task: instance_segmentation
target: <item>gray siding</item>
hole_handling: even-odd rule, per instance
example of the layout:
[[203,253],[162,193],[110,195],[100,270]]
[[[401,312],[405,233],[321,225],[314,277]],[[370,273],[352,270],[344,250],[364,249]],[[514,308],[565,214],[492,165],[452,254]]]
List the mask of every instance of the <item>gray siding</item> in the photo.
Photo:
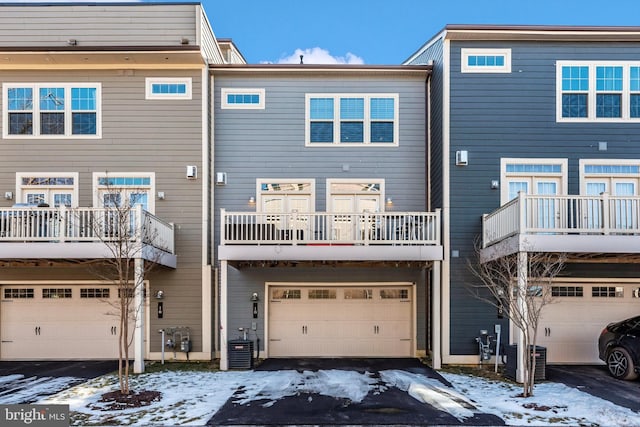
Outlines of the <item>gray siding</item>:
[[[154,300],[152,300],[151,332],[168,326],[189,326],[193,332],[195,352],[201,350],[201,306],[202,244],[202,179],[188,181],[185,177],[186,165],[196,165],[202,171],[201,70],[185,70],[177,72],[135,70],[129,73],[109,71],[23,72],[0,72],[0,83],[15,82],[97,82],[102,84],[102,139],[3,139],[0,145],[0,188],[15,191],[17,172],[79,172],[79,206],[93,206],[92,172],[155,172],[156,190],[165,192],[166,200],[156,200],[155,214],[162,219],[176,224],[176,249],[178,257],[178,269],[155,268],[150,275],[151,293],[160,289],[165,292],[164,319],[157,319]],[[171,77],[191,77],[193,81],[193,100],[145,100],[145,77]],[[37,280],[91,278],[83,267],[68,266],[55,268],[3,268],[2,279],[13,280]],[[151,333],[152,351],[160,351],[159,334]],[[0,206],[9,207],[15,202],[1,198]]]
[[[500,157],[521,157],[530,158],[551,157],[568,158],[568,194],[579,194],[579,160],[588,158],[611,159],[621,158],[640,159],[640,145],[636,140],[640,130],[640,123],[556,123],[556,61],[563,60],[636,60],[640,55],[640,45],[624,43],[592,43],[528,42],[494,43],[452,42],[451,57],[451,142],[450,153],[460,150],[469,150],[469,166],[456,167],[451,155],[451,249],[460,251],[460,257],[451,259],[451,354],[474,354],[477,350],[474,339],[480,329],[491,329],[497,320],[495,310],[469,296],[464,284],[474,281],[466,266],[467,259],[473,257],[473,241],[481,232],[481,215],[492,211],[500,205],[500,190],[490,190],[490,180],[500,179]],[[510,47],[512,51],[512,74],[460,74],[460,51],[461,47]],[[586,268],[573,266],[564,273],[571,277],[629,277],[629,269],[606,265],[590,265]],[[598,141],[608,141],[608,151],[598,151]]]
[[11,47],[26,47],[39,46],[66,47],[67,39],[76,39],[79,46],[157,46],[180,45],[182,37],[187,37],[192,45],[196,43],[196,32],[199,6],[195,4],[173,4],[169,5],[151,4],[112,5],[106,4],[92,5],[64,5],[34,6],[22,5],[0,6],[0,46]]

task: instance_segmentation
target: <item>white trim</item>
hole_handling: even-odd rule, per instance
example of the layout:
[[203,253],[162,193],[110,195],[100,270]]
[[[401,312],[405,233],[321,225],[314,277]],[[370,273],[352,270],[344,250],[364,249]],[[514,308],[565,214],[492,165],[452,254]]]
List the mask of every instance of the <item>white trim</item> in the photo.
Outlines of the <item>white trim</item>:
[[[630,87],[630,67],[640,67],[640,61],[556,61],[556,122],[571,123],[635,123],[640,122],[640,117],[630,117],[630,98],[631,94],[640,95],[640,91],[631,92]],[[563,93],[584,93],[584,91],[562,91],[562,68],[567,66],[575,66],[588,67],[589,71],[589,87],[587,93],[587,106],[588,108],[587,117],[582,118],[578,117],[562,117],[562,97]],[[596,68],[601,66],[618,67],[622,67],[622,91],[596,91]],[[596,95],[599,93],[616,93],[621,95],[621,117],[612,118],[602,117],[596,117]]]
[[[16,196],[14,202],[19,204],[23,199],[23,191],[45,187],[48,190],[55,189],[57,186],[33,186],[33,187],[22,185],[21,181],[23,177],[70,177],[74,179],[74,184],[72,190],[72,207],[79,207],[79,172],[71,172],[67,173],[63,172],[16,172]],[[59,186],[65,189],[70,188],[67,186]]]
[[443,90],[442,109],[442,220],[442,236],[443,256],[441,276],[442,286],[441,292],[442,304],[441,317],[442,321],[440,325],[434,323],[434,327],[440,327],[442,334],[442,362],[446,363],[451,350],[451,311],[450,306],[451,302],[450,253],[450,174],[450,104],[451,90],[450,85],[451,75],[451,43],[446,37],[443,41],[443,77],[442,86]]
[[[8,139],[98,139],[102,138],[102,110],[101,83],[74,83],[47,82],[43,83],[3,83],[3,138]],[[64,122],[65,130],[64,134],[40,134],[40,120],[39,89],[50,87],[63,88],[65,92],[64,117]],[[72,134],[72,103],[71,88],[92,88],[96,89],[96,134]],[[25,135],[19,134],[9,134],[9,129],[8,90],[12,88],[29,88],[33,90],[33,106],[31,110],[24,110],[32,113],[32,134]],[[84,112],[84,110],[79,110],[76,112]],[[92,112],[94,110],[87,110],[86,112]]]
[[[152,77],[147,77],[145,80],[145,99],[150,100],[188,100],[192,99],[192,78],[188,78]],[[185,93],[153,93],[153,86],[157,84],[180,85],[185,85]]]
[[[509,201],[508,195],[509,191],[508,180],[514,178],[521,177],[530,179],[543,178],[559,179],[560,188],[557,194],[567,194],[568,188],[568,158],[500,158],[500,181],[501,205]],[[553,165],[559,165],[562,170],[559,172],[506,172],[506,166],[509,164],[530,164]]]
[[[220,101],[221,109],[265,109],[266,99],[265,88],[221,88],[221,99]],[[234,94],[243,95],[258,95],[259,99],[259,103],[228,103],[228,95],[236,95]]]
[[[335,147],[339,146],[346,147],[374,147],[378,146],[382,147],[399,146],[399,135],[400,119],[399,114],[400,106],[399,93],[305,93],[305,147]],[[363,142],[356,142],[352,143],[340,142],[340,98],[364,98],[364,113],[362,121],[363,125]],[[370,102],[371,98],[385,98],[394,100],[393,137],[393,142],[371,142],[371,123],[379,120],[373,121],[370,116]],[[311,142],[311,131],[310,102],[312,98],[332,98],[334,101],[334,116],[332,120],[327,119],[318,121],[333,121],[333,142]],[[385,122],[390,120],[380,120]],[[353,120],[358,122],[361,120]]]
[[[98,179],[108,177],[135,177],[150,178],[150,183],[148,187],[148,192],[149,190],[147,211],[154,215],[155,211],[155,172],[93,172],[92,177],[93,201],[93,206],[96,207],[100,206],[99,190],[104,186],[98,186]],[[115,185],[111,188],[120,189],[146,189],[148,186],[121,186]]]
[[[369,178],[326,178],[326,209],[329,213],[333,211],[332,196],[340,194],[346,194],[361,195],[374,194],[380,196],[379,205],[379,212],[385,212],[385,179],[375,178],[367,179]],[[339,184],[342,183],[360,184],[369,183],[380,184],[380,193],[366,192],[354,192],[336,193],[332,192],[332,184]]]
[[[511,49],[479,48],[461,48],[461,73],[511,73]],[[504,60],[504,64],[500,66],[496,65],[476,65],[474,66],[468,65],[468,60],[469,56],[502,56]]]
[[210,106],[210,88],[213,82],[213,76],[209,77],[209,70],[206,68],[201,71],[201,143],[202,175],[206,179],[202,179],[201,198],[202,203],[201,212],[201,252],[202,271],[201,282],[202,302],[201,306],[202,326],[202,352],[211,355],[213,348],[213,324],[215,302],[212,297],[212,273],[211,260],[208,256],[208,244],[210,235],[213,243],[213,236],[209,231],[210,222],[209,215],[213,216],[214,211],[211,181],[209,177],[211,165],[210,153],[214,151],[213,138],[211,134],[211,145],[209,145],[210,134],[209,129],[209,116],[213,124],[213,110]]
[[[588,159],[579,159],[579,170],[580,194],[587,195],[586,187],[588,182],[601,182],[611,184],[616,179],[627,179],[636,185],[636,189],[640,181],[640,173],[617,173],[587,174],[584,168],[588,165],[604,165],[627,166],[636,166],[640,167],[640,159],[603,159],[592,158]],[[613,191],[613,186],[610,185],[606,191],[611,195]]]

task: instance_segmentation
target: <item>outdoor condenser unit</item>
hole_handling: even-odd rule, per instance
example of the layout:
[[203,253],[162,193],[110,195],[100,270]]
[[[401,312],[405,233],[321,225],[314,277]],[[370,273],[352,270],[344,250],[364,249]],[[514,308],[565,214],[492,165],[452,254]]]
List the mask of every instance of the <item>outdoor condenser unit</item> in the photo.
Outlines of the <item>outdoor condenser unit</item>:
[[[517,345],[511,345],[506,347],[506,353],[507,361],[505,367],[505,376],[510,379],[516,381],[516,371],[518,366]],[[536,353],[535,363],[536,363],[534,379],[537,381],[546,379],[546,347],[536,346],[535,355]],[[529,347],[532,351],[532,346]]]
[[253,369],[253,341],[247,340],[232,340],[228,342],[228,365],[229,369]]

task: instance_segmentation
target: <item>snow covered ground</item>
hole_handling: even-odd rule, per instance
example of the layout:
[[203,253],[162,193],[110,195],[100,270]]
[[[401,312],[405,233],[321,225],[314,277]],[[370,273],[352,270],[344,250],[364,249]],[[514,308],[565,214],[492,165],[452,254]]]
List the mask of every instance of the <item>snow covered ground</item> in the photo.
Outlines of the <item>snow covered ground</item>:
[[[191,372],[180,371],[144,374],[132,377],[131,386],[134,390],[157,390],[162,392],[162,399],[146,407],[119,411],[105,411],[99,400],[102,393],[117,389],[117,378],[109,374],[70,388],[37,402],[43,404],[69,404],[74,425],[204,425],[231,396],[238,405],[260,400],[266,409],[279,399],[305,392],[346,399],[358,404],[368,393],[381,394],[393,386],[407,392],[407,399],[414,399],[451,414],[463,422],[475,412],[483,412],[497,415],[511,425],[624,425],[629,426],[640,425],[640,414],[561,384],[545,383],[536,386],[534,397],[524,399],[516,397],[522,390],[519,386],[466,375],[441,373],[455,388],[445,387],[441,382],[422,375],[399,370],[380,371],[380,379],[370,373],[336,370],[306,371],[302,372],[286,371]],[[72,384],[73,379],[40,380],[34,387],[50,387],[60,387],[65,380]],[[0,396],[0,404],[16,402],[11,394]],[[0,382],[21,380],[17,378],[0,377]]]

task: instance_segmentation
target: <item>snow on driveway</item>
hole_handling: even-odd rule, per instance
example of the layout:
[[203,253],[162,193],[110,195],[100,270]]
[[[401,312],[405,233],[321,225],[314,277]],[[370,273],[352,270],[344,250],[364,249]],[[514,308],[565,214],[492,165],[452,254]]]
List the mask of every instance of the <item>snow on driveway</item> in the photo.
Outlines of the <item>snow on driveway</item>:
[[[259,400],[266,411],[276,401],[301,393],[313,393],[347,399],[354,403],[361,402],[370,392],[384,398],[385,391],[392,386],[405,391],[408,399],[415,399],[457,417],[461,422],[479,412],[494,414],[513,425],[640,425],[640,414],[560,384],[544,383],[536,386],[535,396],[527,399],[517,398],[522,388],[512,384],[464,375],[441,373],[454,386],[453,390],[436,380],[422,375],[399,370],[381,371],[378,379],[375,374],[341,370],[302,371],[187,372],[177,371],[131,376],[131,389],[136,390],[157,390],[162,392],[161,400],[145,407],[118,411],[105,411],[99,400],[103,393],[117,389],[117,377],[112,375],[103,376],[75,386],[36,402],[43,404],[69,404],[74,425],[204,425],[231,398],[234,403],[244,405]],[[53,393],[60,384],[42,382],[34,385],[35,389],[50,387]],[[0,388],[3,380],[20,382],[21,378],[0,377]],[[2,395],[0,404],[10,403],[11,395]]]
[[0,404],[19,404],[34,403],[44,396],[48,396],[59,391],[66,389],[76,384],[83,382],[84,379],[72,377],[26,377],[20,374],[14,374],[12,375],[0,376]]

